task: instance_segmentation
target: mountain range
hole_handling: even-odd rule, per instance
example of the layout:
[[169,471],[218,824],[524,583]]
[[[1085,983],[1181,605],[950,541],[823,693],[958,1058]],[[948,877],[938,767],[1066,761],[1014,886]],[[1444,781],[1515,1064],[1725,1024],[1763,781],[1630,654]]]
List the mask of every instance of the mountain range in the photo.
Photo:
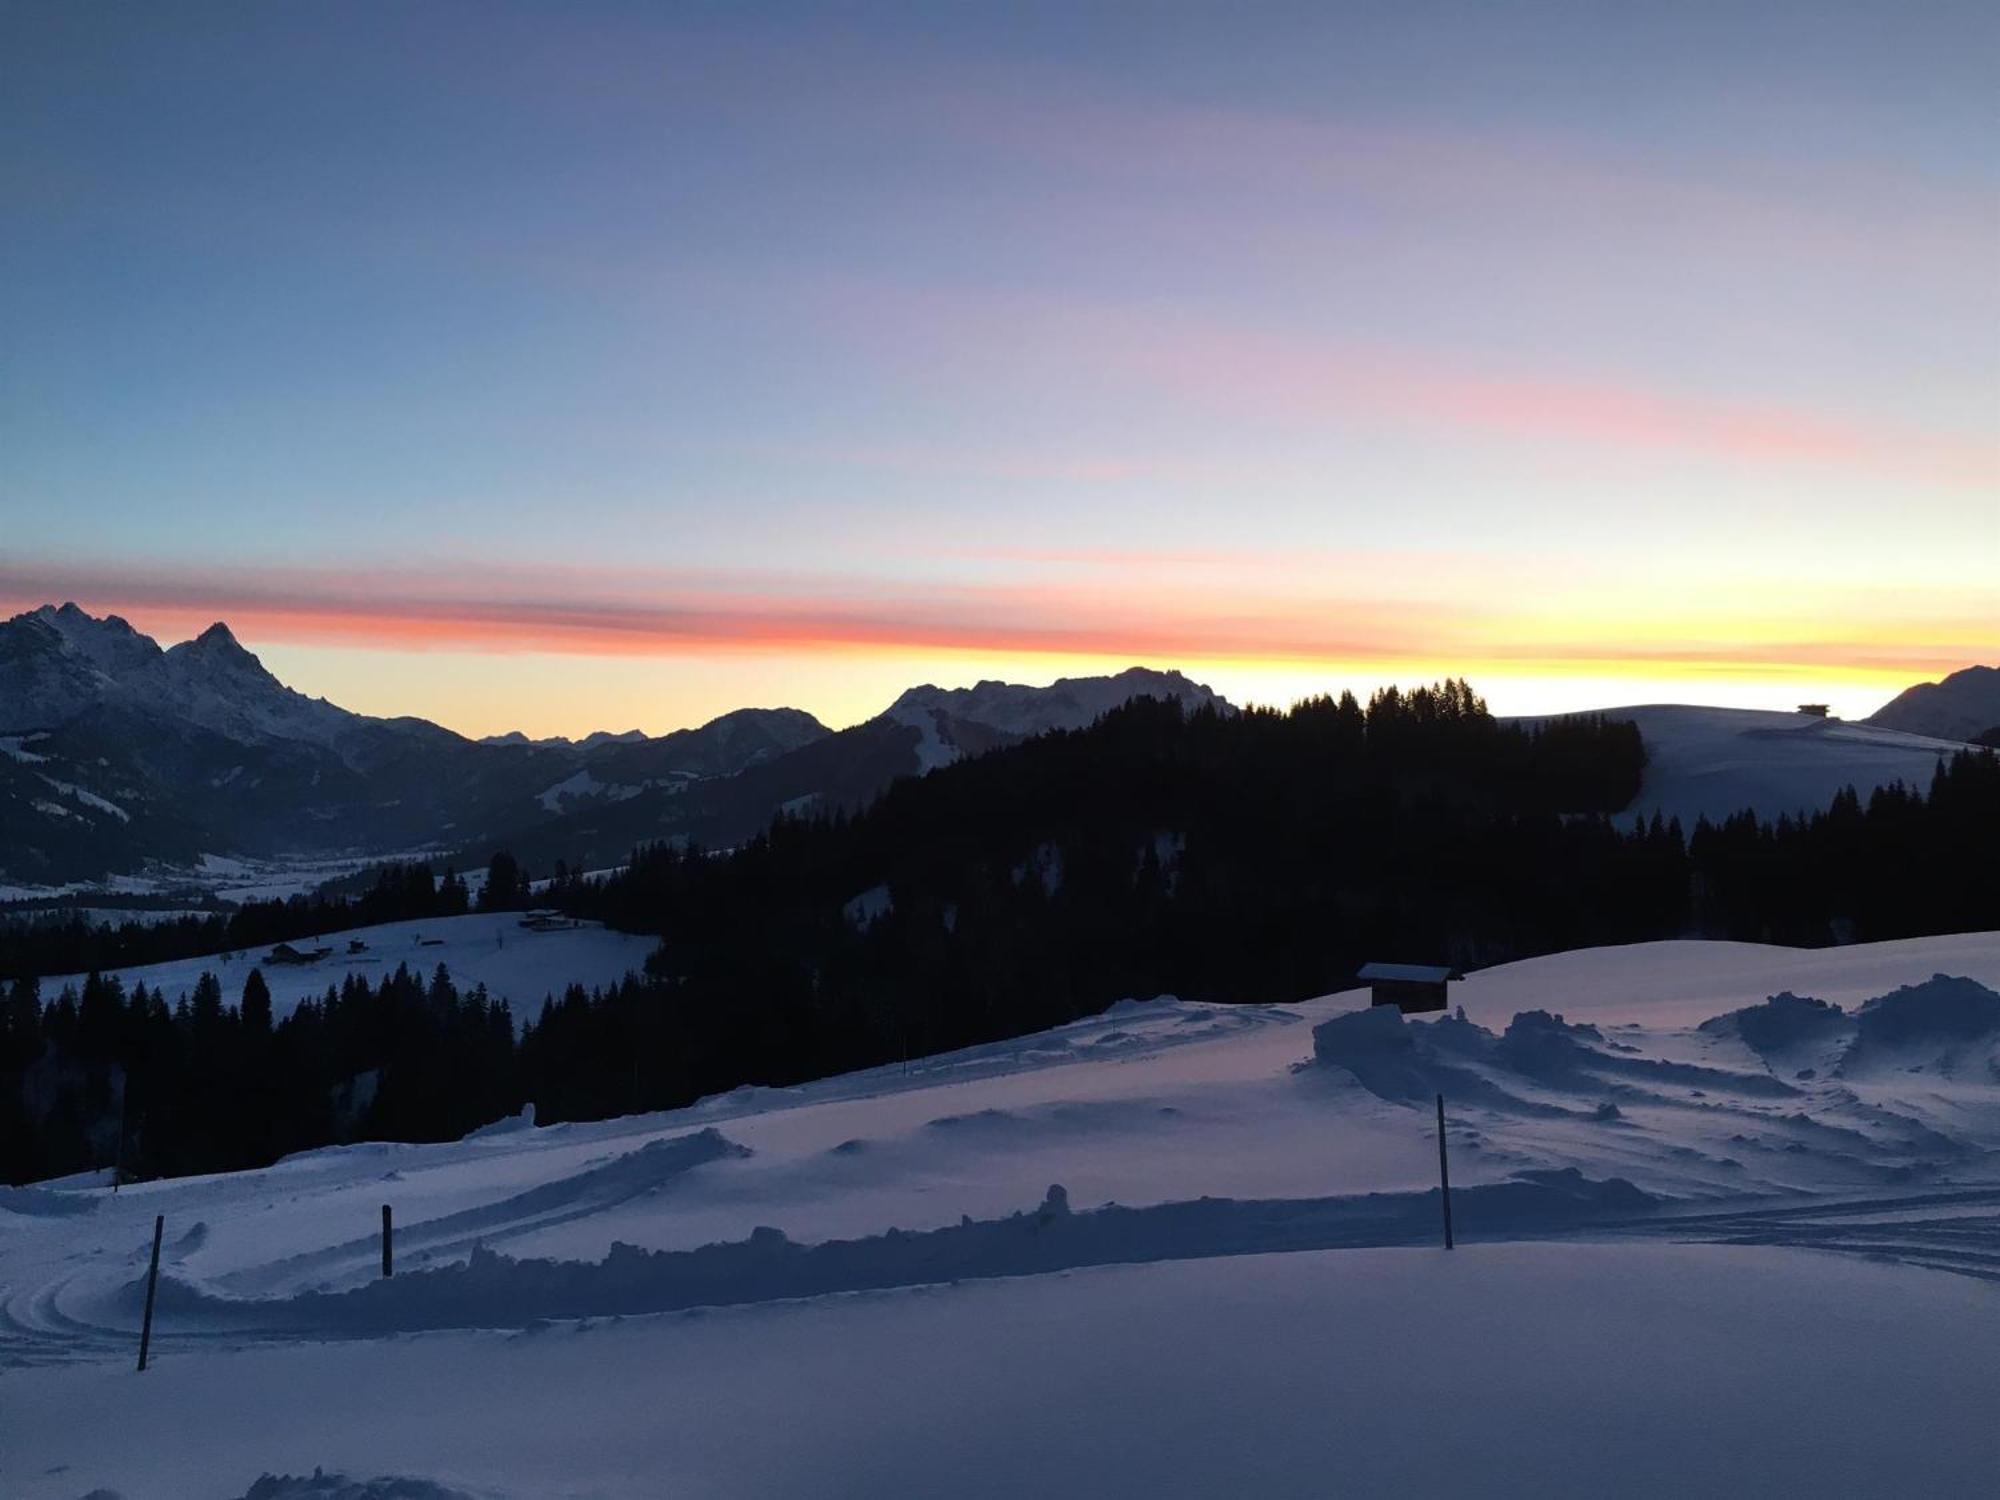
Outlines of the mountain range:
[[[44,606],[0,623],[0,886],[38,887],[195,870],[207,854],[271,860],[383,855],[420,848],[467,865],[504,846],[537,870],[562,859],[585,869],[618,863],[638,841],[688,838],[715,848],[742,841],[778,813],[861,807],[891,783],[1049,730],[1079,728],[1137,696],[1231,709],[1227,701],[1181,674],[1141,668],[1032,687],[987,680],[968,688],[911,687],[878,716],[837,732],[797,708],[737,709],[698,727],[652,737],[635,730],[538,739],[516,732],[475,741],[423,719],[364,716],[287,688],[219,622],[194,639],[165,649],[115,614],[99,618],[72,604]],[[1745,723],[1711,724],[1720,711],[1667,706],[1633,711],[1654,754],[1648,790],[1688,815],[1754,804],[1770,814],[1823,804],[1830,786],[1925,778],[1944,742],[1990,738],[2000,723],[2000,668],[1975,666],[1906,691],[1857,728],[1789,715],[1737,714]]]
[[32,887],[194,867],[207,853],[264,858],[436,849],[472,862],[503,845],[538,867],[562,858],[587,867],[619,861],[636,841],[680,837],[717,845],[742,840],[780,811],[861,805],[894,780],[1050,729],[1082,727],[1121,702],[1145,695],[1228,708],[1226,701],[1178,673],[1135,668],[1111,677],[1065,679],[1043,689],[985,681],[970,689],[912,688],[874,720],[836,732],[797,708],[739,709],[697,727],[651,738],[635,731],[533,741],[519,732],[475,741],[419,718],[376,719],[287,688],[222,623],[166,650],[116,615],[97,618],[72,603],[35,609],[0,623],[0,883]]

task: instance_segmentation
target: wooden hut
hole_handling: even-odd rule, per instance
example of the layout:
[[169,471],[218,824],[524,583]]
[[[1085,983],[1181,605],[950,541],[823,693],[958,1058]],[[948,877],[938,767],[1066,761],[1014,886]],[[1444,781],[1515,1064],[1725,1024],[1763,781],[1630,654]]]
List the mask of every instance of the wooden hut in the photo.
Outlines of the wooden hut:
[[1437,1011],[1447,1008],[1447,982],[1463,979],[1462,973],[1450,966],[1391,963],[1370,963],[1359,969],[1357,978],[1371,987],[1372,1006],[1395,1005],[1405,1013]]
[[303,950],[295,948],[288,943],[280,942],[262,960],[266,965],[295,966],[315,963],[329,955],[332,949],[324,946]]

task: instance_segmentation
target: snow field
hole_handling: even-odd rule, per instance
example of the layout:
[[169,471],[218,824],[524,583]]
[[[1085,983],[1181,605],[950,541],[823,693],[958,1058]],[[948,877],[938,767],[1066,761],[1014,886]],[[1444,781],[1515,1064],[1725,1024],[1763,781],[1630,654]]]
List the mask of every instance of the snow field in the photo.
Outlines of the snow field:
[[[518,911],[411,920],[346,930],[292,942],[296,950],[331,949],[326,958],[297,966],[268,962],[269,946],[113,970],[129,990],[139,982],[164,993],[170,1004],[193,989],[203,971],[216,974],[226,1003],[236,1003],[250,971],[260,968],[271,991],[274,1015],[282,1019],[304,999],[321,997],[351,972],[377,984],[400,964],[426,980],[438,964],[444,964],[462,992],[484,983],[491,996],[509,1001],[517,1028],[536,1015],[545,996],[560,994],[571,983],[602,988],[641,968],[657,941],[587,923],[571,929],[537,932],[522,927]],[[66,984],[81,988],[85,975],[66,975],[42,979],[43,996],[50,999]],[[350,941],[363,942],[363,951],[349,953]]]
[[409,1473],[483,1495],[776,1497],[1362,1495],[1979,1495],[2000,1465],[2000,1436],[1986,1410],[2000,1379],[2000,1345],[1966,1335],[2000,1308],[1984,1284],[1801,1252],[1685,1245],[1505,1244],[1470,1251],[1366,1250],[1198,1260],[494,1332],[179,1353],[143,1378],[86,1364],[6,1377],[4,1480],[19,1500],[73,1499],[99,1483],[134,1499],[237,1495],[261,1472]]
[[[242,1494],[261,1472],[401,1473],[488,1495],[1457,1493],[1979,1493],[1996,1438],[1966,1411],[2000,1372],[1967,1323],[2000,1310],[2000,1069],[1994,1056],[2000,933],[1814,951],[1676,942],[1577,952],[1481,972],[1451,988],[1466,1019],[1357,1014],[1359,992],[1282,1007],[1132,1001],[1051,1032],[790,1089],[746,1088],[667,1114],[553,1127],[507,1121],[445,1146],[367,1144],[307,1153],[265,1170],[106,1191],[85,1181],[16,1191],[0,1208],[0,1493],[75,1497],[102,1483],[136,1496]],[[154,1373],[129,1373],[154,1213],[168,1220]],[[1448,1093],[1458,1253],[1438,1253],[1431,1088]],[[398,1275],[378,1280],[381,1203],[397,1206]],[[1842,1012],[1765,998],[1786,990],[1835,1002]]]
[[1864,802],[1876,787],[1901,782],[1927,792],[1938,759],[1966,748],[1961,744],[1862,724],[1795,713],[1685,705],[1650,705],[1602,710],[1605,718],[1636,722],[1649,755],[1641,789],[1627,816],[1678,818],[1690,834],[1698,817],[1717,822],[1750,807],[1766,820],[1825,810],[1842,789],[1854,785]]

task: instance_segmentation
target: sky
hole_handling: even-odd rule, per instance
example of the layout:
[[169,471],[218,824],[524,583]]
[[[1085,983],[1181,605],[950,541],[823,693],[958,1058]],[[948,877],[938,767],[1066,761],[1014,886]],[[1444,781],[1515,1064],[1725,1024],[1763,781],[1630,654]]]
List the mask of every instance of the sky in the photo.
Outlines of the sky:
[[1504,713],[1674,700],[1867,712],[1908,684],[2000,656],[2000,16],[1992,4],[1051,4],[89,5],[0,3],[0,613],[71,598],[171,641],[222,618],[289,684],[367,713],[417,713],[470,733],[672,729],[745,704],[796,704],[837,726],[879,711],[904,687],[1177,666],[1242,702],[1464,674]]

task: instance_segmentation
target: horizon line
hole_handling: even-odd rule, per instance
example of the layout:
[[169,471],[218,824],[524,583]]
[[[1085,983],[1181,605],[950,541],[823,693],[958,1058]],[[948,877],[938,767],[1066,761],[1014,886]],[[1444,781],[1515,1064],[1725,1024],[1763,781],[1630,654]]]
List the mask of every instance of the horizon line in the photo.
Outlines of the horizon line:
[[[1133,672],[1177,675],[1239,709],[1272,709],[1285,712],[1317,696],[1338,697],[1346,691],[1364,704],[1374,692],[1393,687],[1408,690],[1455,678],[1468,682],[1483,699],[1488,697],[1479,684],[1482,677],[1518,684],[1526,682],[1596,681],[1607,687],[1614,683],[1660,686],[1673,679],[1691,683],[1737,678],[1754,671],[1789,683],[1791,691],[1802,690],[1807,683],[1872,679],[1875,686],[1900,681],[1901,687],[1889,687],[1882,700],[1884,705],[1901,691],[1984,663],[1972,657],[1939,668],[1937,676],[1914,681],[1907,671],[1895,677],[1896,667],[1884,662],[1836,664],[1827,662],[1748,662],[1729,655],[1625,656],[1619,658],[1523,656],[1479,661],[1451,668],[1434,657],[1423,658],[1419,672],[1396,673],[1390,659],[1342,661],[1323,686],[1296,688],[1269,698],[1236,690],[1235,697],[1201,679],[1214,675],[1211,668],[1235,661],[1248,666],[1298,668],[1309,663],[1289,659],[1233,658],[1226,654],[1198,651],[1174,658],[1146,653],[1109,653],[1128,662],[1122,669],[1093,671],[1062,667],[1068,652],[1028,653],[1029,657],[1050,670],[1017,674],[1030,680],[995,675],[978,667],[979,658],[1012,654],[1004,650],[960,647],[952,656],[967,666],[963,679],[948,673],[940,680],[906,683],[902,691],[926,686],[952,692],[987,682],[1041,689],[1067,679],[1100,680]],[[326,695],[308,692],[272,672],[286,689],[326,701],[358,716],[379,719],[415,717],[477,743],[516,734],[532,742],[568,740],[574,744],[594,734],[620,734],[632,731],[605,729],[609,720],[595,721],[592,728],[535,733],[517,727],[496,731],[453,728],[446,714],[436,718],[425,712],[384,714],[349,708]],[[1747,705],[1710,702],[1697,697],[1675,698],[1644,697],[1574,706],[1525,706],[1493,715],[1501,720],[1567,717],[1629,709],[1672,706],[1729,709]],[[638,729],[649,738],[699,729],[735,712],[786,709],[803,712],[833,732],[872,721],[893,707],[893,698],[880,709],[843,722],[792,702],[741,704],[659,730]],[[73,598],[32,605],[12,618],[72,606],[94,619],[120,618],[131,628],[159,643],[154,635],[126,617],[118,606],[98,606],[102,613]],[[1366,691],[1358,690],[1355,679],[1370,665],[1385,669]],[[280,649],[341,649],[337,643],[274,642]],[[216,618],[208,628],[220,625],[241,642],[241,633],[224,618]],[[1604,670],[1616,666],[1645,668],[1646,675]],[[888,655],[914,655],[918,652],[889,650]],[[1845,723],[1865,720],[1834,714]],[[1396,658],[1418,666],[1416,656]],[[1542,668],[1523,674],[1521,668],[1530,666]],[[1768,711],[1787,712],[1775,703]],[[389,649],[377,641],[372,650]],[[254,633],[252,639],[270,650]],[[1025,659],[1012,656],[1018,666]],[[1773,693],[1780,701],[1787,693]]]

